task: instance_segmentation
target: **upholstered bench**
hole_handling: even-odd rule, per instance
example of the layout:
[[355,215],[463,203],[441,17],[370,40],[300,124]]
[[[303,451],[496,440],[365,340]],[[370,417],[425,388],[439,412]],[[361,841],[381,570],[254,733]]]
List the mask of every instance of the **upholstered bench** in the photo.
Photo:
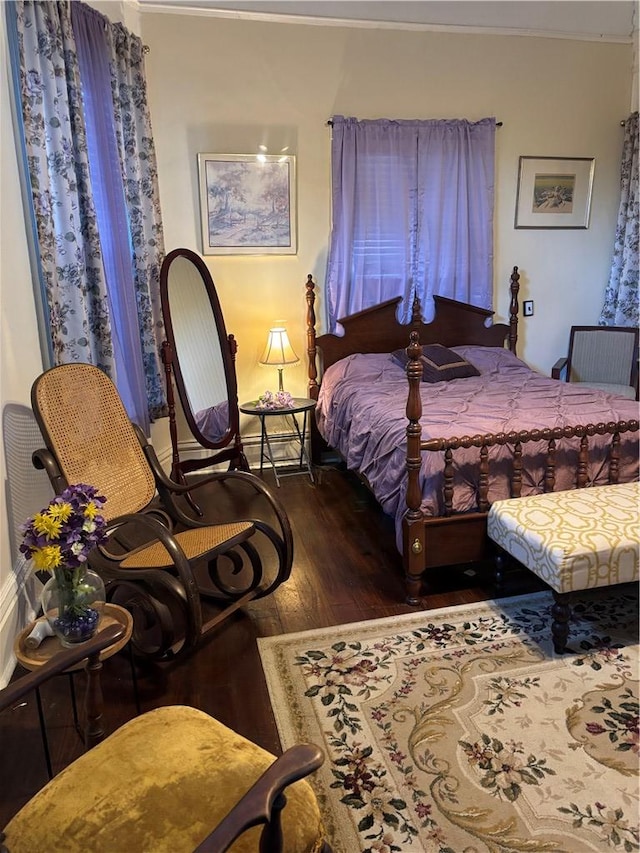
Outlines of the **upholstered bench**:
[[492,504],[488,517],[487,535],[502,549],[533,572],[552,588],[554,596],[552,632],[555,653],[566,651],[571,611],[571,595],[577,591],[635,581],[639,576],[640,532],[639,518],[640,500],[640,482],[569,490],[497,501]]

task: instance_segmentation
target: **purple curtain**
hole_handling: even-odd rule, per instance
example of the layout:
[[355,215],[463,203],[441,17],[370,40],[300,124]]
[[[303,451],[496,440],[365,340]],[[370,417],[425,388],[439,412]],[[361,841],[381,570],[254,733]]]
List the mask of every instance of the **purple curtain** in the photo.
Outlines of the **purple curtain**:
[[[83,91],[91,176],[112,322],[112,338],[117,388],[131,418],[149,434],[149,415],[131,256],[129,221],[121,180],[114,180],[113,175],[120,176],[120,164],[114,127],[110,61],[104,16],[82,3],[72,3],[71,13]],[[100,168],[91,170],[91,165],[98,163]]]
[[491,307],[493,290],[493,230],[495,118],[487,118],[474,123],[463,120],[360,120],[338,116],[333,119],[332,156],[332,180],[333,224],[327,274],[327,316],[329,331],[335,332],[340,318],[399,295],[403,298],[400,321],[409,322],[413,295],[419,296],[426,322],[433,318],[433,295],[441,295],[482,307]]

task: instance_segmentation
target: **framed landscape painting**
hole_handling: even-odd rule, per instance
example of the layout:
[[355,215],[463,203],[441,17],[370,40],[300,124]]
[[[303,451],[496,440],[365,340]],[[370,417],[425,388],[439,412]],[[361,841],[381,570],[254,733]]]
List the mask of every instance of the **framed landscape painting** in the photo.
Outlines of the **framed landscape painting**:
[[515,221],[515,228],[588,228],[595,160],[591,158],[524,157],[520,156]]
[[295,191],[295,157],[280,155],[198,154],[203,255],[255,254],[295,254],[297,250]]

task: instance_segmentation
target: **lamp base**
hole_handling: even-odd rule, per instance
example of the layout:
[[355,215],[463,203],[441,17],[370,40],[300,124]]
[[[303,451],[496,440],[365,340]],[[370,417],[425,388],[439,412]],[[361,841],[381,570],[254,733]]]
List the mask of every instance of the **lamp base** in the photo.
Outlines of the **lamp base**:
[[284,390],[283,385],[283,368],[278,368],[279,380],[278,389],[281,393]]

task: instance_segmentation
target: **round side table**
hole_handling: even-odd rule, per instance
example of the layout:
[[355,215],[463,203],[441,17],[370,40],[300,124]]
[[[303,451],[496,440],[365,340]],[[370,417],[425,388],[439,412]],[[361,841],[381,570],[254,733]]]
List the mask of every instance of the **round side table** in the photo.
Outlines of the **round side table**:
[[[35,670],[64,648],[58,638],[54,636],[46,637],[36,649],[30,649],[25,646],[25,640],[33,630],[36,624],[47,620],[43,616],[28,625],[16,638],[14,642],[14,652],[19,663],[29,670]],[[121,606],[105,602],[98,627],[101,630],[114,624],[121,624],[125,629],[125,633],[121,639],[101,652],[100,659],[105,660],[124,648],[131,638],[133,629],[133,618],[129,612]],[[84,668],[84,662],[82,661],[65,672],[77,671]]]
[[[36,649],[26,648],[25,640],[30,635],[37,623],[46,621],[46,617],[42,616],[25,627],[14,640],[14,651],[17,661],[25,668],[31,671],[36,670],[64,648],[56,636],[46,637]],[[123,649],[130,641],[133,630],[133,617],[124,607],[106,602],[101,616],[98,631],[115,624],[121,624],[126,631],[120,639],[100,653],[100,661],[107,659]],[[36,700],[45,756],[49,778],[53,777],[45,720],[39,688],[36,688]],[[74,722],[77,731],[80,731],[73,675],[86,666],[86,659],[64,671],[69,680]],[[140,708],[136,674],[131,647],[129,647],[131,668],[136,710],[140,714]]]
[[[259,418],[261,429],[260,462],[260,475],[262,475],[264,462],[269,462],[273,470],[277,487],[280,487],[280,478],[302,474],[307,474],[313,484],[314,478],[311,463],[306,448],[308,417],[311,410],[315,409],[316,401],[309,398],[294,398],[290,407],[284,408],[264,408],[260,406],[258,401],[246,402],[239,406],[240,412]],[[294,458],[279,460],[279,468],[273,450],[273,444],[292,442],[300,449]],[[270,434],[267,427],[267,420],[276,416],[284,417],[290,420],[291,427],[290,431]],[[291,471],[283,471],[282,466],[286,463],[295,463],[295,469]],[[301,428],[296,417],[297,413],[303,415],[303,423]]]

